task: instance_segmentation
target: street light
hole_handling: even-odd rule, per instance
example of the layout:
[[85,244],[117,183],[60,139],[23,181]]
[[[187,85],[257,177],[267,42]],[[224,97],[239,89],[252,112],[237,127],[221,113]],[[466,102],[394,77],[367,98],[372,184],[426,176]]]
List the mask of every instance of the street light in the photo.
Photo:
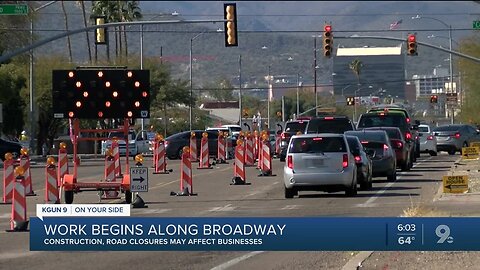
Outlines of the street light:
[[[449,57],[450,61],[449,65],[450,79],[450,88],[452,93],[453,91],[453,69],[452,52],[451,54],[452,48],[452,27],[443,21],[439,19],[431,17],[417,15],[411,18],[414,19],[429,19],[434,20],[442,24],[448,28],[449,32],[449,38],[448,36],[449,42],[449,51],[450,49]],[[454,110],[452,105],[451,116],[451,124],[455,123],[454,122]]]
[[[30,90],[29,92],[30,98],[29,102],[30,108],[30,141],[29,146],[31,150],[35,153],[34,149],[35,147],[34,143],[35,133],[35,128],[34,105],[34,75],[33,77],[34,69],[34,53],[33,48],[30,52],[29,85]],[[59,1],[51,1],[37,8],[33,9],[32,13],[35,13],[44,8],[45,8]],[[30,18],[30,38],[31,46],[33,43],[33,31],[34,27],[33,22],[33,18]]]
[[207,30],[204,31],[198,34],[192,38],[190,40],[189,66],[190,68],[190,92],[189,120],[189,127],[191,132],[192,130],[192,123],[193,103],[192,105],[193,97],[193,73],[192,62],[193,56],[192,52],[193,48],[193,40],[194,40],[203,34],[207,32]]

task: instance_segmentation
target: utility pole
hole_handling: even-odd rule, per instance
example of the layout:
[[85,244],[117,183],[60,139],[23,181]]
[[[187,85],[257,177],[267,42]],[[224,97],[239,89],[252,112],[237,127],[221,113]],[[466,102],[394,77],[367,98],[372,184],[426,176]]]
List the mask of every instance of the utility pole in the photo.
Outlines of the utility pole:
[[239,124],[241,128],[242,126],[242,116],[243,118],[242,111],[243,110],[242,103],[242,81],[241,64],[242,62],[241,55],[239,55],[239,110],[240,108],[239,115]]
[[[319,107],[318,106],[317,89],[317,51],[316,36],[314,36],[314,85],[315,103],[315,108]],[[315,116],[318,116],[318,110],[315,110]]]

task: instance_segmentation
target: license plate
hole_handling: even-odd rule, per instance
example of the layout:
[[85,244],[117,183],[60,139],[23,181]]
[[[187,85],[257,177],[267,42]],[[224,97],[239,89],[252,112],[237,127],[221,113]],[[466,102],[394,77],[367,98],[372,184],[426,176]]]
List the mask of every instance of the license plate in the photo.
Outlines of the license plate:
[[307,163],[306,161],[308,167],[319,167],[324,166],[324,160],[322,159],[309,159],[308,161],[307,159]]

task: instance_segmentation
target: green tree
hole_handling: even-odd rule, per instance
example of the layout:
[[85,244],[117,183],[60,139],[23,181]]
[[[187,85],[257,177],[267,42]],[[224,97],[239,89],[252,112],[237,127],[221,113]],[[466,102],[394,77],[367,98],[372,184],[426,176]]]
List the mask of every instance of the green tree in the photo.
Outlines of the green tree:
[[[82,16],[85,29],[88,26],[86,12],[85,5],[84,1],[76,1],[76,6],[80,8],[82,11]],[[92,57],[91,48],[90,37],[88,32],[85,32],[86,40],[88,51],[89,62],[91,65],[92,61]]]
[[207,92],[210,97],[217,101],[230,101],[234,100],[233,93],[233,87],[230,81],[224,78],[223,78],[211,83],[207,83],[207,85],[202,89],[206,92]]
[[[463,104],[461,108],[460,119],[467,123],[473,123],[480,124],[480,117],[478,114],[478,109],[480,106],[480,82],[477,78],[477,74],[480,74],[480,65],[477,63],[467,59],[460,58],[458,62],[458,68],[461,75],[459,79],[462,82],[460,83],[463,94]],[[463,53],[475,57],[480,58],[480,34],[476,34],[462,40],[459,50]]]
[[[121,3],[121,21],[124,22],[128,22],[140,19],[142,18],[141,10],[139,6],[139,1],[120,1]],[[122,30],[124,38],[125,46],[125,56],[128,57],[128,46],[127,31],[125,30],[125,26],[122,26]]]
[[2,132],[5,134],[16,136],[22,131],[24,125],[23,112],[25,107],[25,103],[20,95],[20,90],[26,86],[26,78],[23,76],[21,71],[13,64],[9,64],[0,66],[0,90],[0,102],[3,107],[3,117]]

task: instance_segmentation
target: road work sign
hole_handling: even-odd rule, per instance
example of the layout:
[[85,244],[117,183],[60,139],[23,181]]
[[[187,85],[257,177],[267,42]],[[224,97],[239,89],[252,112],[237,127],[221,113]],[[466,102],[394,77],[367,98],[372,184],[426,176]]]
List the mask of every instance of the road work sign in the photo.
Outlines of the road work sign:
[[468,190],[468,176],[466,175],[463,175],[459,176],[443,176],[443,192],[446,193],[466,193]]
[[148,168],[146,167],[131,167],[130,170],[130,191],[133,192],[148,192]]
[[480,149],[480,142],[471,142],[470,145],[472,147],[479,147]]
[[462,158],[465,159],[478,159],[479,157],[480,148],[478,147],[463,147],[462,150]]

